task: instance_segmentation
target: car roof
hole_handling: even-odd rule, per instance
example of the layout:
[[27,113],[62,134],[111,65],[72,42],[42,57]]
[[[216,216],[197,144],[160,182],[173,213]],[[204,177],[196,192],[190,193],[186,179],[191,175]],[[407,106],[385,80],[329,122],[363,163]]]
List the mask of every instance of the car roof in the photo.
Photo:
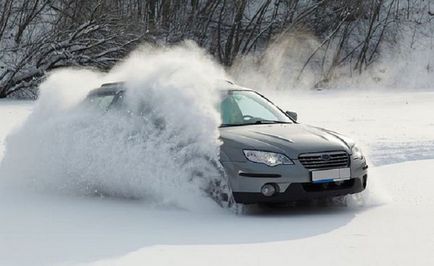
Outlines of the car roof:
[[[126,91],[125,82],[114,82],[110,83],[106,83],[101,85],[102,86],[89,92],[88,96],[106,94],[115,94]],[[241,91],[239,90],[248,91],[252,91],[254,90],[243,87],[237,85],[231,81],[225,80],[218,86],[224,91]]]
[[114,83],[110,83],[102,84],[99,88],[91,90],[88,95],[88,96],[104,94],[116,94],[120,92],[125,91],[125,87],[122,85],[125,83],[121,82],[116,82]]

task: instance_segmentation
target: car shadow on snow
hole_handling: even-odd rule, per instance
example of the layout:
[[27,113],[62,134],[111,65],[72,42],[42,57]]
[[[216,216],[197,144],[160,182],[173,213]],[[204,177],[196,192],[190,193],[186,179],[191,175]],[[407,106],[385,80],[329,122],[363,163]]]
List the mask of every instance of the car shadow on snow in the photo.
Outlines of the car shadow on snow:
[[327,233],[347,224],[364,208],[351,208],[338,204],[305,204],[294,206],[265,207],[261,206],[250,206],[241,214],[236,214],[227,210],[219,209],[193,212],[174,208],[168,209],[150,206],[140,201],[127,200],[76,198],[59,198],[51,196],[35,197],[25,197],[2,193],[0,197],[0,207],[3,217],[0,223],[0,233],[3,237],[0,241],[0,265],[24,264],[41,265],[64,263],[82,263],[122,256],[147,246],[160,245],[215,245],[260,243],[305,238]]

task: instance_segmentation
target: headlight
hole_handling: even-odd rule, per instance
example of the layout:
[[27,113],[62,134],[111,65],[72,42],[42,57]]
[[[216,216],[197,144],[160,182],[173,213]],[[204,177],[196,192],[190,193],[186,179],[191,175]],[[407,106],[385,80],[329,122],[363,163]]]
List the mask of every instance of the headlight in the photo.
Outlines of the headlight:
[[360,148],[356,145],[355,144],[352,148],[352,153],[353,159],[363,159],[364,157],[362,152]]
[[282,154],[278,153],[261,151],[251,150],[243,150],[245,156],[249,161],[257,163],[262,163],[272,167],[272,166],[283,165],[290,165],[294,164],[289,158]]

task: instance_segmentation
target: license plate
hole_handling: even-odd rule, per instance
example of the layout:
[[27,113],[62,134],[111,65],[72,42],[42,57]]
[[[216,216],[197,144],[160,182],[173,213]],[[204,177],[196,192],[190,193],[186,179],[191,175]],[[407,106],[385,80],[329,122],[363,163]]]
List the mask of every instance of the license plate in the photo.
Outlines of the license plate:
[[312,182],[317,183],[327,182],[340,181],[347,180],[351,178],[350,168],[341,168],[339,169],[322,170],[316,171],[312,171]]

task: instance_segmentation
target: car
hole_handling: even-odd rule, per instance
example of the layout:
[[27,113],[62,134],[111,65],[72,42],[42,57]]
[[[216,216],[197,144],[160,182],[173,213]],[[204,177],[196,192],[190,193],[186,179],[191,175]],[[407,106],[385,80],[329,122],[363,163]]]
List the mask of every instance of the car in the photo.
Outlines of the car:
[[[226,82],[222,89],[222,95],[219,109],[222,123],[219,129],[222,142],[220,149],[220,162],[228,179],[233,198],[236,203],[248,204],[259,203],[279,203],[338,197],[361,192],[367,187],[368,167],[366,159],[361,150],[352,140],[340,134],[329,130],[307,125],[297,122],[297,113],[289,111],[285,112],[261,94],[253,90],[238,86],[230,82]],[[126,89],[123,83],[110,83],[90,92],[88,98],[97,106],[104,109],[114,107]]]

